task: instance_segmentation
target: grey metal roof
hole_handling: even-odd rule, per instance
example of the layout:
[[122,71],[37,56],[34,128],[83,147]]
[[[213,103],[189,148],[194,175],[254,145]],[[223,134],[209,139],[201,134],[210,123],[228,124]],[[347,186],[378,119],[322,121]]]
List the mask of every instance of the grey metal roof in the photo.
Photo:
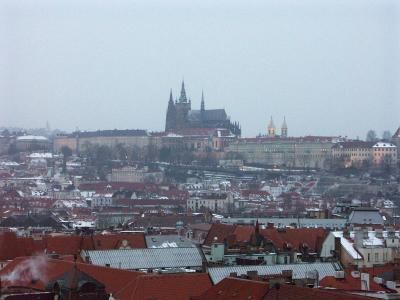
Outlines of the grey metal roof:
[[349,223],[352,224],[376,224],[383,225],[384,221],[381,214],[380,215],[379,210],[370,208],[360,208],[353,210],[349,217]]
[[[283,227],[290,226],[295,223],[299,227],[310,227],[335,228],[345,228],[347,221],[346,219],[323,219],[303,218],[297,219],[299,218],[258,218],[258,222],[262,224],[273,223],[275,227]],[[218,219],[221,223],[230,224],[255,224],[257,219],[257,218],[224,218],[222,219]]]
[[208,269],[210,277],[212,280],[213,284],[216,284],[225,278],[230,276],[230,273],[236,272],[238,276],[247,274],[248,271],[257,271],[259,275],[277,275],[281,274],[283,270],[293,270],[293,279],[300,279],[307,278],[308,273],[317,270],[319,275],[319,280],[320,280],[327,276],[334,276],[336,270],[342,270],[339,264],[335,263],[302,263],[300,264],[287,264],[255,266],[240,266],[218,267],[211,267]]
[[192,241],[182,236],[176,235],[151,235],[145,237],[146,241],[146,244],[148,248],[162,248],[191,247],[195,247],[195,246]]
[[141,269],[175,268],[194,267],[202,267],[203,256],[199,249],[194,247],[188,247],[186,248],[158,248],[136,249],[111,250],[97,251],[84,251],[83,255],[88,258],[91,263],[95,265],[104,266],[108,264],[114,268],[134,270]]

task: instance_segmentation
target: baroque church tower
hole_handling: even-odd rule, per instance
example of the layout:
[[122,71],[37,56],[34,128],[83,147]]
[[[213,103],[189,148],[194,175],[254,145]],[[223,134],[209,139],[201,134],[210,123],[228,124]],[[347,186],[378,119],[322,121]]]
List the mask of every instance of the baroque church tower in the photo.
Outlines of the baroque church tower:
[[284,117],[283,123],[281,129],[281,137],[286,138],[288,135],[288,128],[286,122],[286,118]]
[[275,137],[276,133],[276,128],[274,123],[273,120],[272,116],[271,115],[270,123],[269,123],[267,131],[268,131],[268,137]]

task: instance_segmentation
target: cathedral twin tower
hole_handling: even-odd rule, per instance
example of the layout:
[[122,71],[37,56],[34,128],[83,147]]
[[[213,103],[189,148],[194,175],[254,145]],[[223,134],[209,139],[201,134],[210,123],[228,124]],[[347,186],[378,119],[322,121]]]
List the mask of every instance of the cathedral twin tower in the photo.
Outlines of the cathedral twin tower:
[[[267,137],[271,137],[272,138],[277,136],[276,133],[276,127],[273,121],[272,115],[270,121],[270,122],[267,128]],[[288,127],[286,123],[286,118],[284,117],[283,123],[281,129],[281,133],[280,137],[282,138],[286,138],[288,135]]]
[[200,110],[192,110],[191,105],[191,100],[187,98],[184,81],[182,84],[179,99],[173,99],[172,91],[171,89],[167,110],[165,131],[169,132],[180,131],[184,129],[195,128],[197,129],[202,128],[208,128],[229,129],[234,135],[240,136],[242,130],[238,122],[231,122],[224,109],[205,109],[205,104],[204,95],[202,92]]
[[[205,129],[203,128],[228,129],[233,134],[237,136],[241,136],[241,125],[237,122],[231,122],[224,109],[206,109],[205,106],[204,94],[202,92],[200,110],[193,110],[191,106],[191,100],[187,98],[184,81],[182,84],[179,98],[174,100],[173,95],[171,90],[168,103],[166,118],[165,131],[168,132],[182,132],[182,130],[191,131],[187,129]],[[272,117],[271,118],[267,131],[268,133],[267,137],[277,137],[276,130]],[[280,138],[284,138],[288,136],[288,129],[285,118],[282,125]]]

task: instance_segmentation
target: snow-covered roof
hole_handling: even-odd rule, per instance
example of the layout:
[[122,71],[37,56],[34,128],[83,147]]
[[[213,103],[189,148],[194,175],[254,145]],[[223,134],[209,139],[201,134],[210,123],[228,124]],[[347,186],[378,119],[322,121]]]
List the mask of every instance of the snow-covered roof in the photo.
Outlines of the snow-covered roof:
[[19,163],[12,161],[3,161],[5,162],[0,162],[0,165],[3,166],[19,166]]
[[36,140],[47,141],[48,139],[46,137],[42,136],[26,135],[25,136],[21,136],[17,137],[17,140],[22,140],[20,141],[29,140]]
[[376,143],[373,147],[374,148],[396,148],[396,146],[394,144],[386,142],[380,142]]
[[184,136],[173,133],[167,133],[169,134],[165,137],[175,137],[180,138]]
[[33,153],[28,156],[30,158],[52,158],[53,156],[53,154],[51,153]]
[[342,246],[349,255],[354,259],[361,259],[362,257],[354,247],[354,246],[353,242],[343,237],[343,233],[342,231],[338,231],[336,232],[332,232],[332,234],[336,237],[340,237],[341,239],[341,244]]
[[[331,233],[336,237],[340,237],[342,246],[349,255],[354,259],[361,259],[362,257],[360,253],[356,250],[354,241],[355,237],[355,232],[353,231],[349,233],[349,238],[345,238],[342,231],[336,231]],[[377,237],[377,231],[368,231],[368,238],[362,238],[362,246],[368,248],[375,247],[373,248],[385,247],[385,243],[384,239],[389,237],[387,236],[389,235],[388,231],[381,231],[381,237]],[[398,238],[400,234],[397,230],[394,234]]]

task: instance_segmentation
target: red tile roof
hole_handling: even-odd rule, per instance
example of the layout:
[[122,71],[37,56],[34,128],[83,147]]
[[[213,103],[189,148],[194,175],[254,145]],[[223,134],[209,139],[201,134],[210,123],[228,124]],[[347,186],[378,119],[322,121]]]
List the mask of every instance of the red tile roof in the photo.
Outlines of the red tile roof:
[[236,226],[224,224],[214,223],[213,225],[212,223],[210,230],[209,230],[204,242],[204,245],[210,245],[215,241],[222,243],[226,239],[231,235],[234,233],[235,227]]
[[199,300],[206,300],[210,299],[223,300],[233,299],[238,300],[274,300],[278,299],[291,300],[318,300],[322,299],[331,300],[347,300],[370,299],[374,299],[372,298],[349,294],[342,291],[305,288],[285,284],[274,287],[270,287],[268,283],[264,282],[247,280],[248,279],[232,278],[229,277],[224,279],[197,298]]
[[320,299],[329,300],[358,300],[377,299],[374,298],[356,295],[336,290],[327,290],[312,288],[304,288],[292,285],[281,285],[279,289],[271,288],[267,295],[263,300],[273,300],[277,299],[294,300],[322,300]]
[[[320,286],[328,288],[334,288],[346,291],[361,291],[361,277],[356,278],[351,275],[351,271],[345,271],[345,278],[341,279],[337,279],[332,276],[327,276],[323,278],[320,282]],[[392,291],[378,284],[374,281],[372,277],[370,277],[370,291],[373,292],[392,292]]]
[[120,291],[114,295],[114,298],[128,300],[145,300],[152,299],[175,300],[187,300],[191,297],[195,297],[200,295],[210,288],[211,288],[212,284],[208,274],[204,273],[199,274],[176,274],[154,275],[143,275],[138,277]]
[[[67,260],[53,259],[42,256],[37,257],[23,257],[17,258],[8,264],[0,271],[0,275],[2,278],[2,285],[6,287],[9,286],[24,286],[43,290],[48,282],[53,280],[72,270],[74,266],[74,262]],[[143,273],[135,272],[124,270],[110,268],[81,263],[76,263],[77,268],[105,285],[107,292],[115,294]],[[15,280],[11,281],[14,276],[11,275],[16,275]]]
[[82,236],[72,235],[50,236],[45,236],[40,240],[35,240],[29,237],[18,237],[12,232],[2,232],[0,235],[0,260],[9,260],[21,256],[28,256],[45,252],[50,253],[56,253],[62,255],[68,255],[79,254],[83,250],[96,250],[119,249],[123,240],[127,241],[130,248],[146,248],[146,245],[144,233],[131,233],[123,234],[123,233],[104,235]]
[[235,242],[237,243],[241,243],[248,242],[251,240],[251,236],[253,235],[255,231],[255,227],[253,226],[249,226],[237,225],[233,233],[235,236]]
[[198,299],[201,300],[216,299],[221,300],[225,299],[246,300],[250,299],[253,300],[259,299],[263,299],[263,296],[267,294],[269,285],[265,282],[246,280],[245,279],[231,278],[228,277],[224,279],[216,285],[211,288],[201,295]]
[[292,247],[292,249],[298,249],[303,246],[307,246],[309,250],[318,252],[322,245],[322,243],[325,238],[327,234],[326,230],[322,228],[291,228],[283,229],[271,228],[266,229],[261,229],[260,232],[264,237],[271,241],[277,250],[282,250],[288,246],[288,245]]

